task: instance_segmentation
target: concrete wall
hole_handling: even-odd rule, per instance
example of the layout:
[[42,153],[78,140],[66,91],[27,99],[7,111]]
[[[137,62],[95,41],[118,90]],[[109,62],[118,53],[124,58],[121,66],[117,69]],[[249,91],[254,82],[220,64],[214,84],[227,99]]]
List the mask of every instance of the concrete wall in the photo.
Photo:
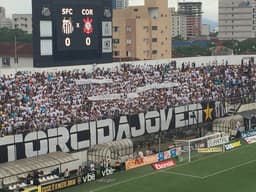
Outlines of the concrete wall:
[[[134,61],[130,62],[121,62],[102,64],[98,64],[97,67],[112,68],[119,66],[123,63],[131,63],[139,65],[149,64],[152,65],[164,63],[167,63],[171,61],[176,60],[178,68],[179,67],[181,67],[182,63],[190,62],[195,62],[197,67],[203,65],[201,64],[207,65],[211,64],[213,61],[217,61],[218,64],[222,64],[224,62],[228,61],[229,64],[234,64],[236,65],[241,64],[241,59],[244,57],[254,57],[256,61],[256,55],[229,55],[227,56],[207,56],[180,58],[167,59],[159,60]],[[14,73],[18,71],[54,71],[65,70],[82,69],[86,69],[87,71],[91,71],[93,67],[92,65],[84,65],[65,67],[40,68],[33,68],[33,62],[32,58],[19,58],[19,64],[14,64],[14,61],[12,57],[11,62],[11,66],[4,66],[0,64],[0,75]],[[0,61],[1,63],[2,58],[0,56]]]

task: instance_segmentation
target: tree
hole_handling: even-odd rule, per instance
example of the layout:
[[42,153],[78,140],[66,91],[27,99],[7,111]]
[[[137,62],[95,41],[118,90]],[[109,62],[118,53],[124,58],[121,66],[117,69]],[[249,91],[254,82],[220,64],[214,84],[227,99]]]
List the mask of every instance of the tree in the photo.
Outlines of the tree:
[[32,41],[32,34],[29,34],[19,29],[12,29],[4,28],[0,28],[0,42],[14,42],[14,37],[16,36],[17,43],[18,42],[24,42],[31,43]]
[[254,38],[250,38],[242,41],[233,40],[225,41],[223,43],[224,46],[229,48],[234,50],[234,54],[242,54],[252,52],[254,52],[255,54],[256,50],[256,39]]
[[209,56],[211,55],[211,51],[210,51],[209,47],[205,48],[203,48],[199,46],[189,46],[185,47],[182,47],[174,49],[173,50],[173,55],[185,57],[190,57],[197,56],[201,55],[199,56]]

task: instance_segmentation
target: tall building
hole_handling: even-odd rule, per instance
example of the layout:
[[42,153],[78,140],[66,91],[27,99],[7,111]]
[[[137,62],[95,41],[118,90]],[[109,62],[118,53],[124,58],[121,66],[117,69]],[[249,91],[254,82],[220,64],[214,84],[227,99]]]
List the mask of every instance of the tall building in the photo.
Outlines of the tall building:
[[112,8],[115,9],[121,9],[129,7],[128,6],[129,0],[112,0]]
[[20,29],[30,34],[32,33],[32,14],[13,14],[12,16],[13,24],[13,28],[18,29]]
[[204,36],[209,36],[210,34],[210,25],[208,24],[202,24],[201,29],[201,35]]
[[0,18],[0,28],[7,28],[12,29],[13,28],[12,19],[6,18]]
[[0,7],[0,28],[7,28],[11,29],[12,27],[12,20],[8,18],[6,18],[6,14],[5,9],[4,7]]
[[170,14],[168,10],[168,0],[145,0],[144,6],[132,6],[125,9],[119,9],[113,10],[113,60],[130,59],[137,59],[142,60],[171,58],[171,30],[170,26],[171,19]]
[[172,36],[173,38],[179,36],[180,36],[181,39],[187,40],[186,25],[186,19],[185,15],[179,15],[177,11],[176,12],[175,8],[169,8],[170,14],[171,14],[171,18],[172,22],[171,20],[172,32]]
[[219,0],[219,34],[218,36],[220,40],[238,40],[240,41],[249,38],[255,38],[256,36],[256,1],[254,0],[229,0],[231,1],[223,0]]
[[186,24],[186,32],[187,38],[197,37],[201,35],[201,31],[202,15],[202,3],[200,2],[179,2],[178,5],[178,13],[179,15],[183,15],[185,16]]
[[5,9],[4,7],[0,7],[0,19],[5,18],[6,18]]

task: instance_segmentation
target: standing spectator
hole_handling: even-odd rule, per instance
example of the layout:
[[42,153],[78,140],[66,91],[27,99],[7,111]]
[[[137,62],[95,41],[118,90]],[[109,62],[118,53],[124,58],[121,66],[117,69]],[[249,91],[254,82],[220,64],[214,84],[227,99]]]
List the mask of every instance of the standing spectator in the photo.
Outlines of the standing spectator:
[[69,178],[69,171],[67,167],[64,172],[64,177],[65,179]]

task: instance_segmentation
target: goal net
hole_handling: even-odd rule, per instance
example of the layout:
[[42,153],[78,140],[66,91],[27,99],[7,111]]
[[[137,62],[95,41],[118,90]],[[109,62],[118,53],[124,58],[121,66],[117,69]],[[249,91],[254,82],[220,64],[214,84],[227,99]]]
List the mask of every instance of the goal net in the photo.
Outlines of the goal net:
[[180,162],[190,162],[193,160],[198,159],[204,156],[215,153],[222,152],[224,151],[224,144],[229,142],[229,136],[225,134],[227,133],[219,132],[221,133],[216,133],[202,137],[189,140],[176,140],[174,141],[176,146],[181,148],[181,152],[178,158]]

